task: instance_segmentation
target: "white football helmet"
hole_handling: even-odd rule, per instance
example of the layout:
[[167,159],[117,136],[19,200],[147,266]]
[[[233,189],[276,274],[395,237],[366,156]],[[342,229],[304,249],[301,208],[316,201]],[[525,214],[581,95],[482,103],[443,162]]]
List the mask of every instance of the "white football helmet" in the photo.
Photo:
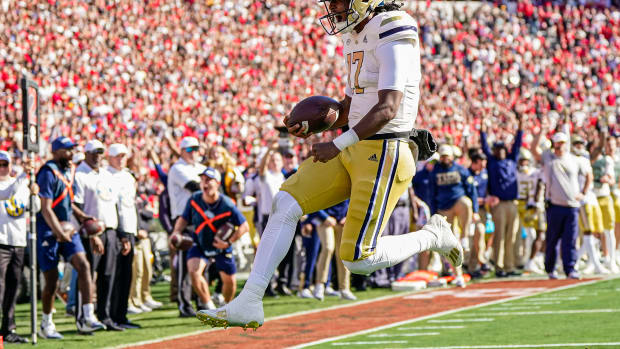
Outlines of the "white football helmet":
[[[383,4],[384,0],[319,0],[325,7],[328,13],[319,19],[321,24],[328,35],[334,35],[341,32],[345,33],[350,31],[358,24],[370,15],[375,8]],[[331,12],[329,6],[332,1],[343,1],[348,2],[347,10],[338,12]]]

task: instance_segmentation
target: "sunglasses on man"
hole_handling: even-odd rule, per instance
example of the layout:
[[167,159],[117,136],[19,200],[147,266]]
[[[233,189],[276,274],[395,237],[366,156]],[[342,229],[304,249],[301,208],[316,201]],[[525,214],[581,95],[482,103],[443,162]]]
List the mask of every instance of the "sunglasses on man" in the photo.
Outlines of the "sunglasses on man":
[[8,168],[9,165],[8,162],[0,162],[0,168]]
[[186,152],[191,153],[191,152],[198,151],[199,149],[199,147],[189,147],[185,148]]

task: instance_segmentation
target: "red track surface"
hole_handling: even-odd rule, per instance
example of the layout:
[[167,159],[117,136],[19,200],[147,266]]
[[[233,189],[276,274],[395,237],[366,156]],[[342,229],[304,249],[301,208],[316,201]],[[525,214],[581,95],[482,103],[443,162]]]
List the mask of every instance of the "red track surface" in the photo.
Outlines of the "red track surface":
[[334,309],[269,321],[254,333],[250,329],[246,332],[238,328],[216,331],[135,347],[148,349],[165,348],[191,348],[283,348],[310,342],[330,337],[340,336],[397,322],[426,316],[442,312],[525,294],[534,294],[539,292],[580,282],[576,280],[540,280],[538,281],[508,281],[473,284],[464,289],[440,289],[424,293],[392,298],[338,309]]

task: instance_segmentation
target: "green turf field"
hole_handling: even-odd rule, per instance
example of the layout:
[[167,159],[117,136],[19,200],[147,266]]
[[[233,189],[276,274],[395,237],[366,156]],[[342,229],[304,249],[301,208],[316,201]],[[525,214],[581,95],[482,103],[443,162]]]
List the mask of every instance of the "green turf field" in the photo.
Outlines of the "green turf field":
[[[133,343],[210,329],[194,318],[179,318],[177,309],[175,304],[168,302],[169,288],[169,283],[159,283],[153,287],[152,294],[155,299],[164,302],[164,307],[149,313],[138,314],[129,316],[130,320],[141,325],[143,329],[129,330],[122,332],[98,332],[91,336],[77,335],[74,318],[65,316],[64,306],[57,300],[56,304],[57,313],[53,317],[58,330],[64,337],[62,341],[39,339],[37,348],[89,348],[112,347]],[[266,318],[297,312],[351,303],[334,297],[328,297],[322,302],[312,299],[301,299],[297,297],[282,297],[278,299],[266,298],[264,304]],[[30,326],[30,309],[28,304],[17,305],[16,317],[19,334],[29,338]],[[386,289],[369,289],[368,291],[355,293],[359,300],[369,299],[396,293]],[[23,346],[5,344],[5,348],[15,348]],[[41,312],[39,303],[39,322]]]
[[[561,348],[620,348],[620,279],[617,278],[563,290],[546,293],[457,312],[420,321],[412,321],[401,325],[367,333],[313,346],[310,348],[438,348],[462,349],[505,348],[544,348],[548,347]],[[590,345],[594,343],[605,343],[608,345]]]

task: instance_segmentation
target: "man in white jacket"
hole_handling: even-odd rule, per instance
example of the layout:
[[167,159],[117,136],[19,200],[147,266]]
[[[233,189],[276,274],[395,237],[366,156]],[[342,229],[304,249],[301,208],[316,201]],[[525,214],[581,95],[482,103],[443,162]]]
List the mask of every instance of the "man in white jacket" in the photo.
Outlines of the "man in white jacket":
[[[24,265],[24,254],[27,243],[27,228],[26,215],[30,200],[30,193],[35,195],[39,192],[35,183],[29,191],[26,180],[26,170],[21,174],[19,178],[11,177],[11,155],[4,151],[0,151],[0,193],[4,194],[15,193],[9,196],[0,195],[0,308],[2,308],[2,322],[0,333],[6,343],[28,343],[27,339],[20,336],[16,333],[15,310],[17,291]],[[33,210],[36,212],[40,210],[40,199],[36,195]]]

